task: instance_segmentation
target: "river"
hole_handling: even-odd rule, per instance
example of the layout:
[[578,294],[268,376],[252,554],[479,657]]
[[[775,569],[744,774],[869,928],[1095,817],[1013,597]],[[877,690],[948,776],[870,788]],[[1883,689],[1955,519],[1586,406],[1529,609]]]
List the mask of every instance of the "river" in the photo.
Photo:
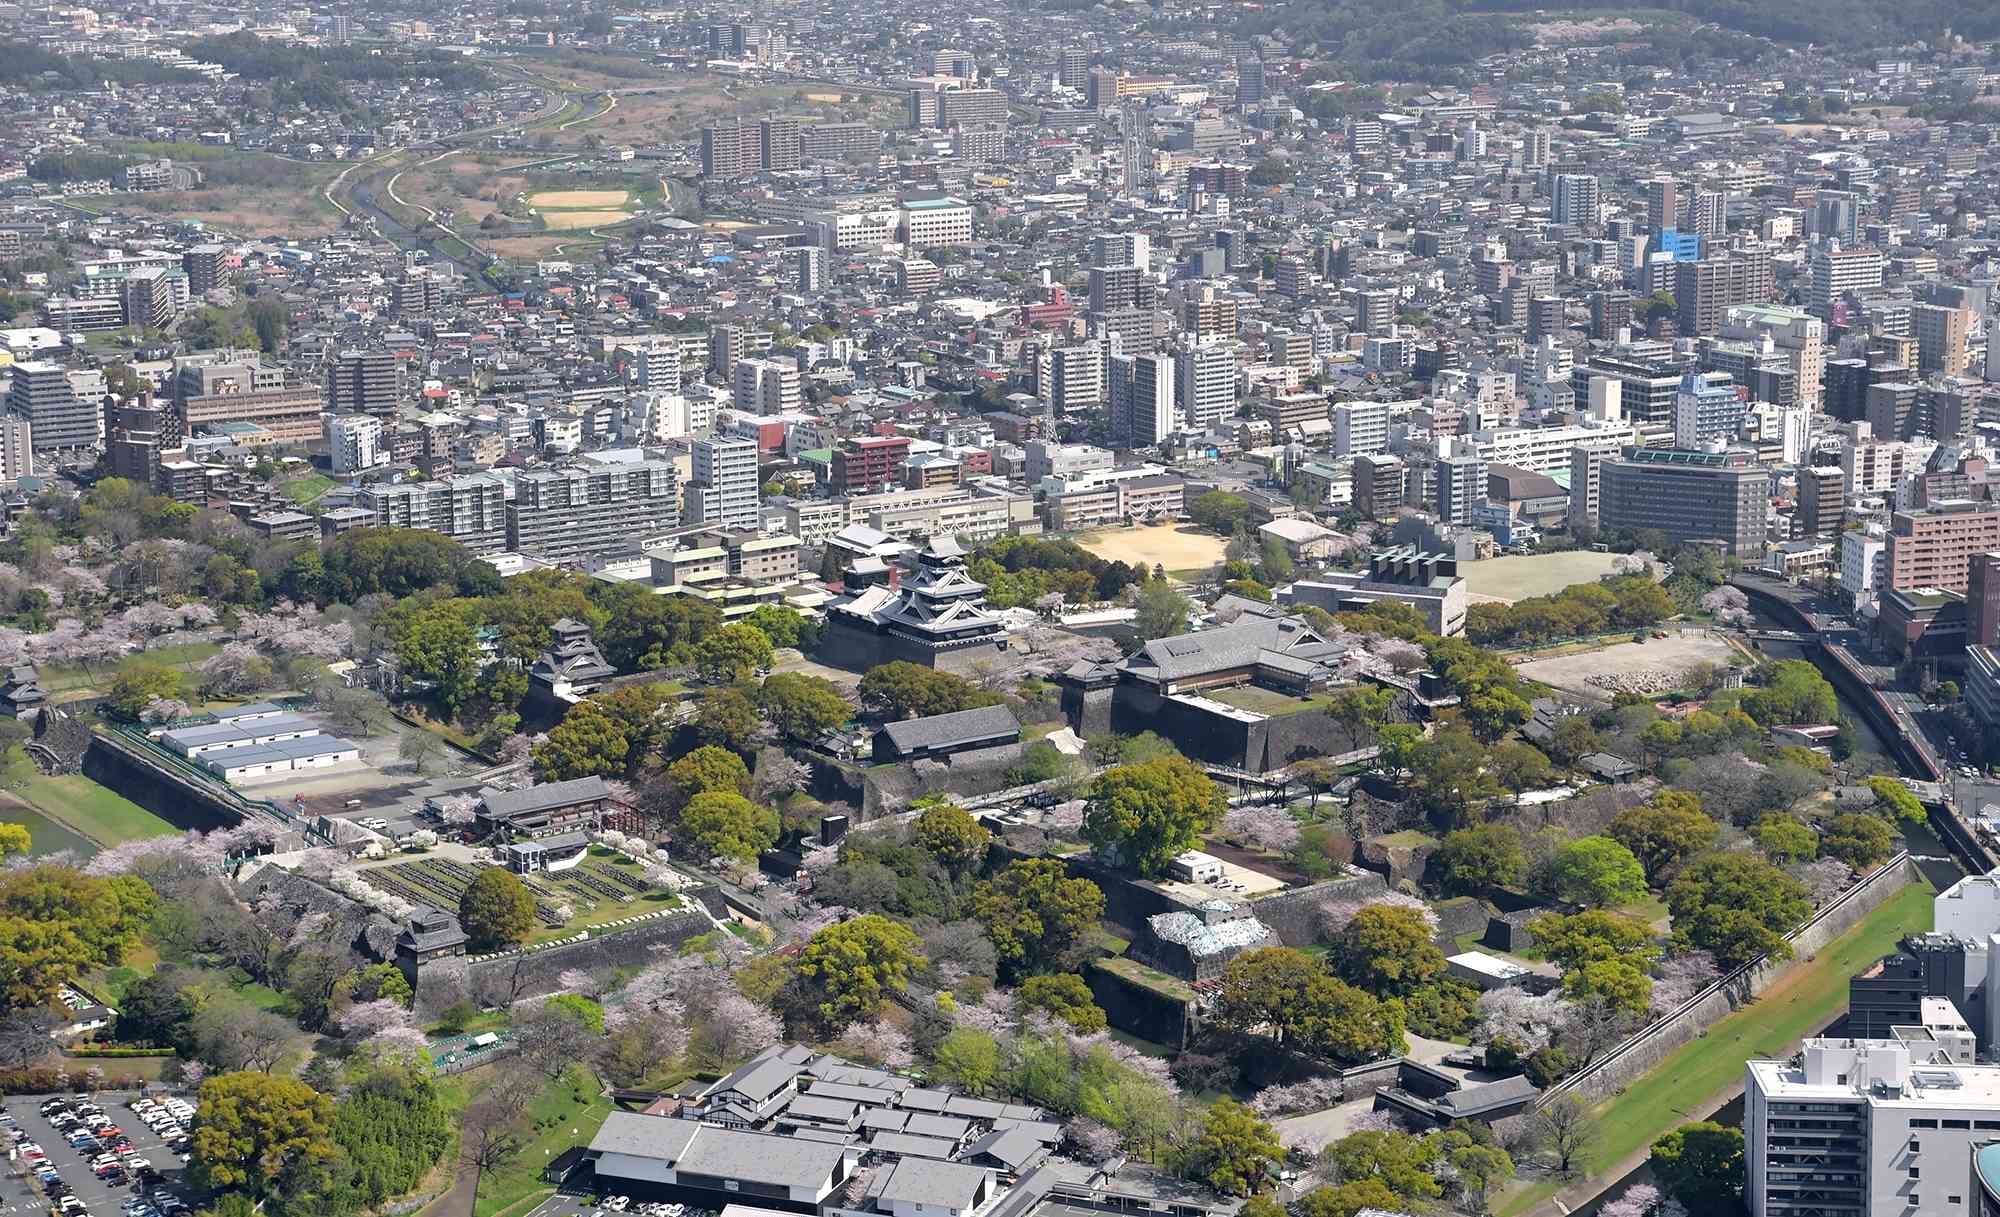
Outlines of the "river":
[[[1909,827],[1904,834],[1906,846],[1912,855],[1924,859],[1918,866],[1934,887],[1941,891],[1964,877],[1965,871],[1927,825]],[[1840,707],[1850,720],[1857,753],[1870,753],[1886,758],[1884,769],[1897,770],[1891,754],[1858,709],[1843,696]],[[1574,1210],[1574,1217],[1593,1217],[1603,1206],[1634,1185],[1653,1182],[1650,1170],[1644,1163],[1621,1178],[1588,1203]],[[1740,1126],[1744,1101],[1738,1095],[1708,1119],[1730,1126]],[[1762,651],[1776,659],[1805,658],[1800,648],[1786,643],[1765,643]],[[1820,1031],[1838,1033],[1846,1018],[1844,1013]],[[1787,629],[1791,626],[1760,617],[1758,625],[1773,629]]]

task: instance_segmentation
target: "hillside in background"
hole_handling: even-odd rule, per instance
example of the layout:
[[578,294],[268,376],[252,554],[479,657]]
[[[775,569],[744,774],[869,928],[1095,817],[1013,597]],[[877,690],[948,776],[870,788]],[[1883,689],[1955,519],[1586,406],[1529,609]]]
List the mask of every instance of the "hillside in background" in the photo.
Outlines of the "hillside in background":
[[1607,10],[1600,0],[1299,0],[1249,13],[1245,24],[1254,32],[1273,32],[1330,59],[1359,79],[1438,79],[1479,58],[1528,45],[1534,40],[1525,27],[1535,21],[1571,15],[1663,19],[1639,39],[1654,44],[1651,53],[1641,52],[1634,60],[1674,66],[1688,54],[1741,52],[1740,34],[1791,44],[1837,47],[1887,47],[1921,39],[1933,41],[1949,31],[1976,41],[2000,37],[2000,4],[1965,5],[1961,0],[1821,0],[1811,5],[1773,5],[1753,0],[1662,0],[1628,14]]

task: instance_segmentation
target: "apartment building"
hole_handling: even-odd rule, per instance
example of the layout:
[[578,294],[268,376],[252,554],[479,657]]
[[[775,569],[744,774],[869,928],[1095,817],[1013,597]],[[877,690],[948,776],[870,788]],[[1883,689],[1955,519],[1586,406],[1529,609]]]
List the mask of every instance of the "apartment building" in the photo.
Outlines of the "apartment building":
[[734,364],[732,376],[732,404],[735,409],[752,414],[767,416],[796,413],[802,400],[802,378],[797,365],[793,362],[763,359],[742,359]]
[[573,565],[641,544],[647,537],[676,528],[681,516],[676,470],[670,462],[649,460],[618,464],[591,465],[524,471],[515,478],[515,499],[506,507],[509,548],[555,563]]
[[1969,586],[1968,571],[1972,555],[2000,548],[2000,504],[1966,500],[1945,501],[1923,510],[1892,513],[1887,540],[1888,590],[1933,589],[1963,594]]
[[836,494],[864,493],[903,483],[903,466],[909,455],[911,440],[906,437],[849,437],[834,447],[831,459],[831,485]]
[[505,482],[492,474],[474,474],[431,481],[388,484],[375,483],[364,486],[356,494],[355,505],[373,515],[372,523],[387,527],[428,529],[449,536],[477,554],[499,553],[509,547]]
[[1207,343],[1180,351],[1177,356],[1177,398],[1181,414],[1189,426],[1198,431],[1205,430],[1236,413],[1236,360],[1233,348],[1224,343]]
[[1142,448],[1156,446],[1174,431],[1176,424],[1175,389],[1175,369],[1173,356],[1162,353],[1112,356],[1109,368],[1109,404],[1112,443],[1119,447]]
[[6,400],[6,413],[28,421],[32,447],[36,452],[94,446],[100,439],[100,412],[96,403],[78,398],[67,369],[59,364],[29,360],[12,365],[12,380]]
[[347,351],[340,354],[329,367],[327,389],[328,405],[337,414],[368,414],[384,418],[393,418],[398,400],[398,369],[395,355],[385,351]]
[[[692,447],[692,473],[685,491],[685,518],[689,524],[705,524],[727,529],[757,529],[761,518],[758,457],[759,447],[755,441],[741,438],[713,437],[696,440]],[[739,371],[751,361],[738,365]]]

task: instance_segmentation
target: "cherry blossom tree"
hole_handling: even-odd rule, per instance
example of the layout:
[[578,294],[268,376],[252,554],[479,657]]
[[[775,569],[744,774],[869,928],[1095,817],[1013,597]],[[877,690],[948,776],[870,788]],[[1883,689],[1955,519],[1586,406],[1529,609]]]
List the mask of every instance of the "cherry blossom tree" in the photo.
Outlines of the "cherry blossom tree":
[[1285,853],[1297,845],[1300,838],[1300,826],[1285,809],[1261,805],[1233,807],[1222,820],[1222,831],[1227,836],[1244,841],[1268,852]]
[[1269,1086],[1259,1091],[1250,1102],[1251,1109],[1266,1117],[1323,1110],[1336,1105],[1344,1099],[1343,1085],[1338,1077],[1320,1076],[1288,1084]]
[[1721,974],[1712,953],[1701,950],[1691,950],[1667,957],[1657,964],[1653,997],[1653,1009],[1663,1013],[1672,1010],[1709,985]]
[[158,725],[174,722],[189,716],[192,711],[188,703],[179,699],[165,698],[154,698],[140,712],[140,722],[150,725]]
[[1815,905],[1823,905],[1846,889],[1852,881],[1854,872],[1848,864],[1832,858],[1824,858],[1795,868],[1793,873],[1806,887]]
[[413,1027],[412,1013],[399,1002],[392,999],[379,999],[369,1002],[356,1004],[341,1014],[339,1021],[342,1032],[349,1038],[358,1039],[378,1035],[393,1029],[404,1029]]
[[448,826],[458,828],[467,827],[474,823],[479,802],[476,797],[465,795],[451,795],[437,800],[436,805],[441,821]]
[[1064,1141],[1071,1151],[1088,1163],[1097,1164],[1109,1160],[1121,1151],[1123,1144],[1122,1135],[1107,1125],[1089,1118],[1076,1118],[1063,1127]]
[[1533,995],[1513,985],[1483,993],[1475,1003],[1484,1036],[1489,1040],[1505,1039],[1523,1052],[1530,1052],[1550,1045],[1565,1019],[1564,1003],[1557,994]]
[[856,1038],[871,1054],[880,1067],[893,1071],[907,1070],[916,1064],[916,1054],[909,1034],[901,1026],[878,1016],[862,1030]]
[[1729,627],[1747,626],[1750,621],[1750,609],[1747,594],[1734,586],[1723,585],[1703,596],[1700,602],[1700,607],[1711,614],[1718,625]]

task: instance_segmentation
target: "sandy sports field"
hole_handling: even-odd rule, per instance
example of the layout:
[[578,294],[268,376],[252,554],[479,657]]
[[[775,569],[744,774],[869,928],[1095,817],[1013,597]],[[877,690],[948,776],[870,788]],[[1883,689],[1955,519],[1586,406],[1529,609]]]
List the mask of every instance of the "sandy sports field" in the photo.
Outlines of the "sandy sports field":
[[1459,574],[1468,580],[1468,590],[1474,602],[1495,601],[1507,603],[1536,596],[1549,595],[1576,584],[1596,582],[1601,576],[1611,573],[1615,562],[1620,555],[1585,551],[1568,551],[1548,554],[1508,556],[1461,564]]
[[1093,532],[1079,538],[1078,544],[1090,552],[1109,560],[1162,566],[1169,571],[1204,570],[1221,560],[1227,544],[1225,539],[1187,525],[1160,524],[1150,526]]
[[559,208],[604,209],[622,207],[630,198],[629,192],[618,190],[563,190],[537,192],[528,196],[528,203],[539,209]]
[[581,230],[605,225],[621,223],[632,218],[631,213],[615,210],[569,210],[565,211],[544,211],[539,214],[546,228],[559,231]]
[[1648,638],[1644,643],[1623,642],[1597,650],[1526,662],[1516,667],[1521,675],[1578,698],[1603,703],[1611,701],[1611,691],[1588,682],[1590,675],[1615,672],[1682,672],[1700,662],[1726,664],[1739,653],[1720,637],[1669,632],[1667,639]]

